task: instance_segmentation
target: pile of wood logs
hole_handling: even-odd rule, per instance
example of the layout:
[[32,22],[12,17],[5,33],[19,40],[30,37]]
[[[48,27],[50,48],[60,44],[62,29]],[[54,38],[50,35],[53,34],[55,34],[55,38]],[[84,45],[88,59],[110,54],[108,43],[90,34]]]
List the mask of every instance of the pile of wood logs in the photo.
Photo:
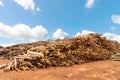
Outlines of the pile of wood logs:
[[6,70],[32,70],[42,68],[55,67],[70,66],[76,64],[81,64],[87,62],[101,60],[106,60],[111,58],[111,56],[117,53],[120,53],[120,44],[118,42],[109,40],[104,37],[100,37],[102,36],[98,34],[88,34],[88,35],[76,37],[68,38],[62,40],[48,41],[46,44],[37,46],[38,47],[33,47],[27,50],[23,55],[19,55],[15,56],[12,58],[14,60],[10,63],[5,65],[1,65],[0,68],[4,68]]
[[48,41],[39,41],[37,42],[30,43],[20,44],[14,45],[6,47],[1,47],[0,50],[0,56],[1,56],[5,59],[10,59],[14,57],[14,56],[21,55],[25,54],[27,51],[28,50],[31,48],[43,45],[47,44]]

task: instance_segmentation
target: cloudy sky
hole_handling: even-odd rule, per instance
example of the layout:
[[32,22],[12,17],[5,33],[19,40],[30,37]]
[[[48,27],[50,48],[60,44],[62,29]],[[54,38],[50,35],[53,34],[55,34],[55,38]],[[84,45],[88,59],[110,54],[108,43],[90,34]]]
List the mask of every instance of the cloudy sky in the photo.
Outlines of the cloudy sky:
[[99,33],[111,39],[116,40],[120,42],[120,0],[0,0],[0,45],[4,45],[3,46],[7,45],[20,43],[31,42],[40,40],[55,39],[59,38],[63,39],[65,37],[69,37],[81,34],[85,34],[93,32]]

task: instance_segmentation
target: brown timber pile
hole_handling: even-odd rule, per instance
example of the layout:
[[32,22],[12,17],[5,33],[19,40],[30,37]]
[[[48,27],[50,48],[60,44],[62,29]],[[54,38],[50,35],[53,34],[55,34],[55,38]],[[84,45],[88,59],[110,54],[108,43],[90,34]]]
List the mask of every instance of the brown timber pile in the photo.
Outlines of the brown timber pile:
[[46,44],[37,46],[38,47],[33,47],[27,50],[26,54],[22,55],[15,56],[13,59],[13,62],[10,63],[6,65],[4,65],[3,64],[2,69],[4,66],[5,70],[18,70],[16,69],[24,70],[35,69],[51,67],[55,67],[60,66],[58,67],[66,66],[70,66],[75,64],[79,64],[92,61],[105,60],[110,59],[111,55],[113,55],[117,53],[120,53],[120,44],[118,42],[109,40],[104,37],[100,37],[102,36],[98,34],[88,34],[88,35],[76,37],[71,38],[67,38],[63,40],[59,40],[51,41],[46,42]]
[[0,57],[2,57],[4,59],[10,59],[14,57],[14,56],[21,55],[25,54],[27,51],[28,50],[31,48],[43,45],[47,44],[47,42],[45,41],[37,41],[39,42],[27,43],[23,44],[19,44],[7,47],[1,47],[0,50]]

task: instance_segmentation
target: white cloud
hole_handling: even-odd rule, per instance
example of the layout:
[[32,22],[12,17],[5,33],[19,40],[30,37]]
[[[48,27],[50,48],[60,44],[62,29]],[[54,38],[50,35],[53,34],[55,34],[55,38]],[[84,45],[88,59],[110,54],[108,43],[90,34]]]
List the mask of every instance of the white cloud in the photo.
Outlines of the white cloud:
[[4,5],[2,1],[3,0],[0,0],[0,6],[3,7],[4,7]]
[[6,25],[2,23],[0,23],[0,37],[8,38],[18,40],[28,40],[32,41],[43,40],[44,36],[49,32],[41,25],[36,26],[33,28],[31,28],[27,25],[23,24],[19,24],[12,26]]
[[68,36],[68,33],[65,32],[61,29],[57,29],[53,34],[53,38],[56,39],[63,39]]
[[36,11],[40,11],[40,8],[36,8]]
[[86,4],[85,5],[86,8],[92,8],[95,2],[95,0],[87,0]]
[[104,33],[103,36],[108,38],[109,39],[114,40],[120,43],[120,35],[116,34],[114,34],[107,32],[108,33]]
[[33,0],[14,0],[17,4],[21,6],[26,10],[31,9],[31,10],[35,10],[35,4]]
[[0,44],[0,46],[5,47],[11,46],[16,44]]
[[120,15],[112,15],[111,18],[113,22],[113,23],[117,24],[120,24]]
[[86,30],[82,30],[82,32],[75,33],[77,34],[74,36],[81,36],[86,35],[91,33],[95,33],[96,32]]
[[109,28],[112,30],[115,30],[116,28],[117,27],[113,26]]

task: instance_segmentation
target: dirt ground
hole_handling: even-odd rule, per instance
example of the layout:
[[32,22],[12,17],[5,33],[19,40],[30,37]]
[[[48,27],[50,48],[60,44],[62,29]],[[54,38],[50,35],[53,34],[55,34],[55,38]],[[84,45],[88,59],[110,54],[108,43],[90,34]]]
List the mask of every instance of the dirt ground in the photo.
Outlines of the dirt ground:
[[[34,71],[14,71],[4,72],[1,68],[0,71],[0,80],[120,80],[120,62],[118,61],[97,61],[95,62],[91,62],[79,65],[75,65],[70,67],[60,67],[54,68],[56,67],[45,69],[41,69]],[[2,64],[8,62],[7,60],[0,60],[0,64]]]

